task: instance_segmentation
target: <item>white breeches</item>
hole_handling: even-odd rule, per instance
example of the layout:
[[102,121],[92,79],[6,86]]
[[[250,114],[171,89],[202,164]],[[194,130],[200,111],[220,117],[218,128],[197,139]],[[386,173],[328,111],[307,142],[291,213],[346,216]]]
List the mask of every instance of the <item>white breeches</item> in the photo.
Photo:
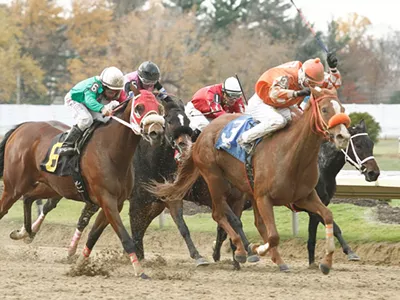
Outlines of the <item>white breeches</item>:
[[196,109],[192,103],[193,102],[188,102],[185,107],[185,113],[189,119],[190,121],[190,126],[192,130],[196,130],[197,129],[201,131],[210,123],[211,119],[207,119],[200,111]]
[[75,101],[71,99],[70,93],[67,93],[67,94],[64,99],[65,105],[69,107],[70,107],[73,112],[73,117],[79,129],[83,131],[90,127],[95,119],[101,121],[105,123],[109,120],[109,117],[103,117],[101,113],[99,112],[95,112],[90,110],[83,104]]
[[255,126],[242,134],[242,139],[244,143],[249,143],[268,134],[286,126],[286,125],[291,119],[291,112],[289,108],[275,108],[271,106],[266,104],[259,98],[257,94],[254,94],[249,100],[247,110],[246,108],[246,113],[252,116],[256,120],[261,122]]

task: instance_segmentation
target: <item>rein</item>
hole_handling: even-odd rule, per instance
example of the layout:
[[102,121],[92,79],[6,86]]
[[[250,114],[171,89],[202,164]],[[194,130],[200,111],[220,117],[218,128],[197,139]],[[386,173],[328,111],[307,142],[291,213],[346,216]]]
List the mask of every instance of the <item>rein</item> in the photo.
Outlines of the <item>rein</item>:
[[327,140],[329,137],[329,132],[328,130],[340,124],[344,124],[347,127],[349,127],[351,121],[349,117],[344,113],[340,113],[336,114],[329,119],[328,124],[323,120],[320,110],[317,103],[324,99],[328,98],[339,101],[339,99],[335,96],[329,95],[325,95],[316,99],[312,96],[310,99],[310,103],[312,107],[313,118],[311,120],[312,123],[315,118],[314,124],[315,123],[316,134],[322,134]]
[[[353,142],[353,138],[360,136],[368,136],[368,133],[359,133],[350,137],[350,140],[348,145],[347,146],[346,150],[341,149],[342,152],[345,156],[345,160],[355,167],[361,174],[365,173],[366,169],[366,167],[362,165],[367,161],[375,159],[374,156],[365,157],[362,161],[359,157],[355,149],[354,143]],[[349,145],[351,145],[356,161],[355,161],[348,155]]]

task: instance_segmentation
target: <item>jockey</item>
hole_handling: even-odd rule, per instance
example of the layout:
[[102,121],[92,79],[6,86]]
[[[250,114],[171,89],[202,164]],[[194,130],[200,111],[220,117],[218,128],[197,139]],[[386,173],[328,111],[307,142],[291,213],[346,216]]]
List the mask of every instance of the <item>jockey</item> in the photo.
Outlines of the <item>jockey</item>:
[[289,107],[299,105],[303,101],[305,97],[310,95],[310,87],[333,88],[339,88],[341,85],[341,76],[337,68],[337,59],[335,53],[329,53],[327,57],[327,61],[329,68],[329,73],[324,71],[324,67],[319,58],[310,59],[302,63],[299,61],[292,61],[267,70],[258,80],[255,86],[255,94],[249,99],[249,103],[247,109],[247,113],[260,123],[245,132],[239,137],[238,142],[249,154],[254,146],[253,141],[284,127],[291,119],[291,112]]
[[89,128],[92,124],[94,119],[102,120],[104,116],[110,116],[114,108],[119,105],[120,94],[124,86],[123,85],[124,80],[122,71],[115,67],[108,67],[103,70],[100,76],[95,76],[84,80],[75,85],[67,94],[64,99],[66,106],[70,107],[73,111],[76,123],[69,132],[62,146],[59,150],[59,155],[69,155],[75,152],[75,144],[85,129]]
[[190,120],[190,127],[194,130],[193,139],[195,140],[203,129],[209,124],[211,120],[216,118],[226,113],[243,113],[245,109],[242,98],[242,91],[238,80],[234,77],[229,77],[223,83],[205,87],[202,88],[195,93],[190,102],[188,102],[185,108],[185,112]]
[[138,70],[127,74],[124,77],[124,89],[121,94],[120,100],[126,100],[131,90],[130,86],[133,85],[137,89],[142,89],[147,90],[152,92],[155,89],[157,89],[159,93],[158,92],[157,98],[166,102],[170,102],[172,100],[163,86],[159,83],[160,75],[160,70],[158,66],[154,63],[150,61],[145,61],[139,66]]

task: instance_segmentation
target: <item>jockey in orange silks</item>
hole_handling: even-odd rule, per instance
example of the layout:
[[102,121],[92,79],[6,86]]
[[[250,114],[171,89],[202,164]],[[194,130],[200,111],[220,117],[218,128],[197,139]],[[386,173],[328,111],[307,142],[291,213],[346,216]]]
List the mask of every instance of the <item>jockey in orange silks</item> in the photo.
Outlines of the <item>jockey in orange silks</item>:
[[255,86],[255,94],[250,98],[246,113],[249,114],[260,123],[242,134],[238,139],[238,143],[249,153],[253,147],[252,142],[264,136],[284,127],[291,119],[291,112],[290,107],[299,105],[303,101],[305,97],[310,95],[310,91],[309,87],[334,88],[338,89],[341,85],[341,76],[337,68],[337,59],[334,53],[329,53],[327,60],[329,68],[329,72],[324,72],[324,67],[319,58],[310,59],[304,62],[296,61],[289,62],[270,69],[261,75]]

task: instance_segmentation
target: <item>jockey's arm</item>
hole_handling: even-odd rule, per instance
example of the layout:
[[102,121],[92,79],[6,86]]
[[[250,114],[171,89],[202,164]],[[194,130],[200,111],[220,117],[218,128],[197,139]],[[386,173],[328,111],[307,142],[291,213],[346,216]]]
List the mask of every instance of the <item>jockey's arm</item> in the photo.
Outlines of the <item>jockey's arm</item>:
[[207,114],[207,118],[211,118],[212,119],[216,118],[225,113],[225,112],[221,104],[214,101],[214,94],[212,93],[208,93],[206,99],[194,99],[192,100],[193,106],[203,114]]
[[169,95],[168,94],[165,88],[161,85],[159,81],[158,80],[154,87],[159,91],[158,95],[157,96],[158,99],[163,100],[166,102],[170,102],[173,101]]
[[99,111],[105,106],[97,101],[97,94],[95,93],[89,89],[88,89],[84,91],[84,100],[83,102],[86,107],[91,110],[97,112],[101,112]]
[[[278,85],[273,85],[268,89],[268,93],[262,94],[265,95],[267,94],[272,101],[278,104],[280,104],[284,103],[288,100],[293,98],[294,96],[294,92],[296,91],[289,89],[285,89]],[[261,98],[264,100],[262,97]]]
[[325,76],[325,81],[323,86],[328,88],[335,87],[336,89],[340,88],[342,84],[341,75],[338,69],[336,68],[329,68],[329,73],[325,74],[329,76]]

